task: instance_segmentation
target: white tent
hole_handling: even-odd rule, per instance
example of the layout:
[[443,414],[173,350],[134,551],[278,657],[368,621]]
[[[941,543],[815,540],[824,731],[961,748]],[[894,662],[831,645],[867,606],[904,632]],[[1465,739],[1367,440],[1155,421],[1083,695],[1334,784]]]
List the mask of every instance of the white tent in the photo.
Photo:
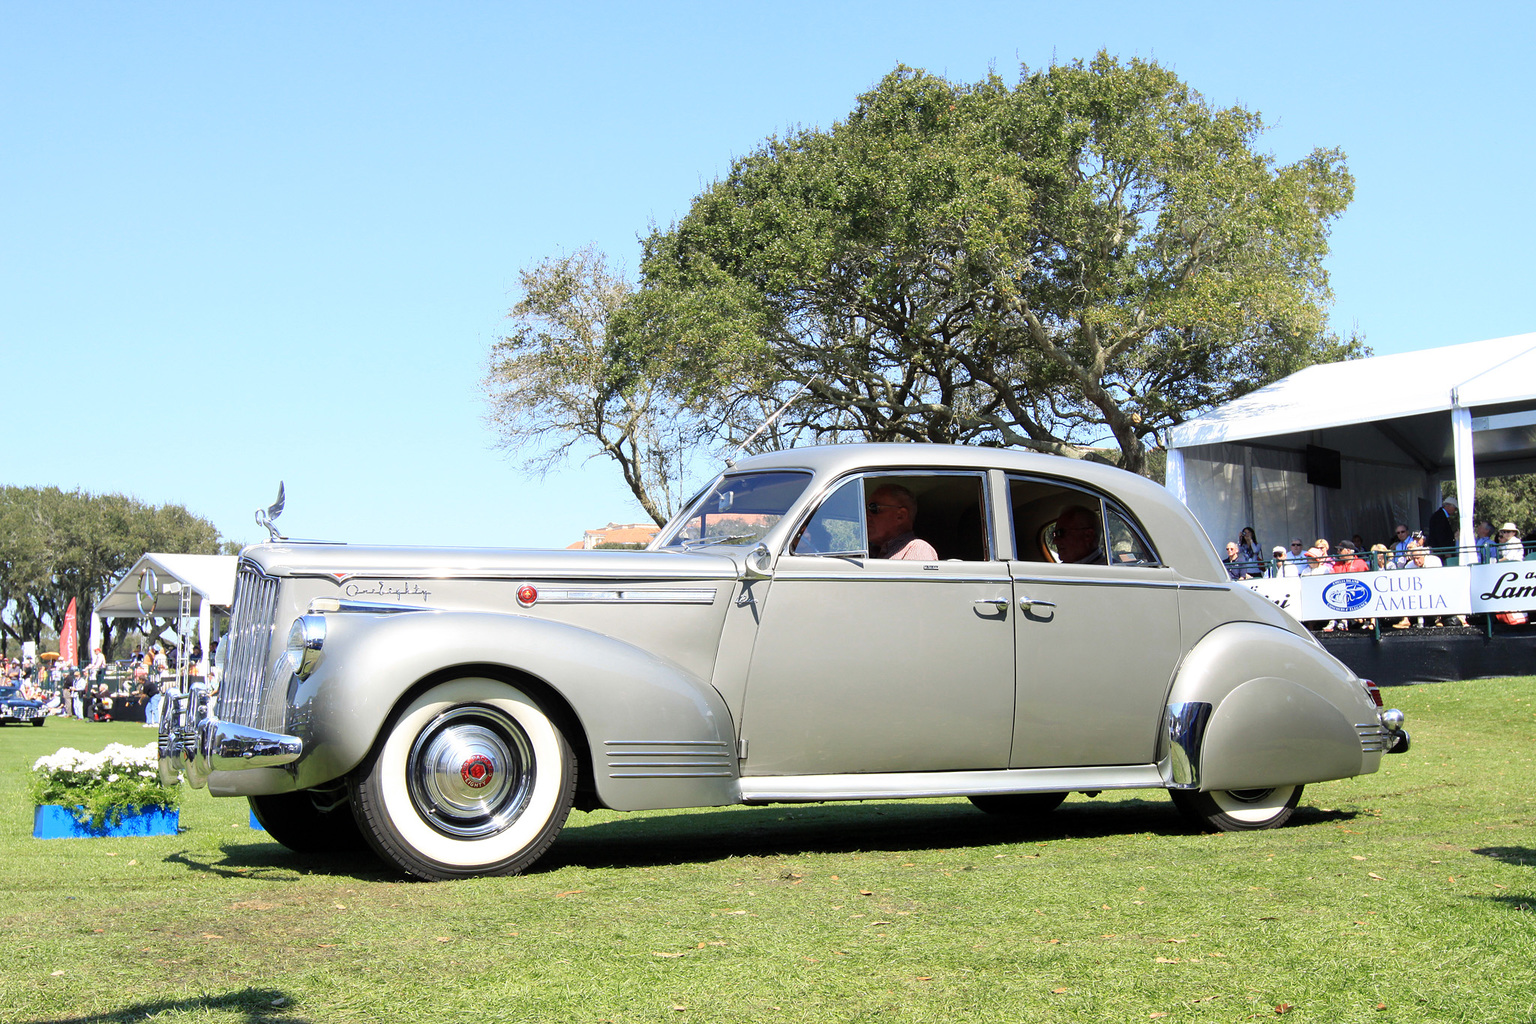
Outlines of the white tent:
[[1253,524],[1265,549],[1294,536],[1335,538],[1360,533],[1368,542],[1390,537],[1394,524],[1419,525],[1441,503],[1441,482],[1452,478],[1463,501],[1460,511],[1462,544],[1471,544],[1474,478],[1536,472],[1536,333],[1310,367],[1170,430],[1167,485],[1188,505],[1218,546]]
[[109,618],[179,617],[183,610],[197,617],[199,643],[204,653],[210,650],[211,618],[215,611],[227,611],[232,604],[238,560],[236,556],[148,553],[141,557],[94,608],[92,647],[98,646],[101,621]]

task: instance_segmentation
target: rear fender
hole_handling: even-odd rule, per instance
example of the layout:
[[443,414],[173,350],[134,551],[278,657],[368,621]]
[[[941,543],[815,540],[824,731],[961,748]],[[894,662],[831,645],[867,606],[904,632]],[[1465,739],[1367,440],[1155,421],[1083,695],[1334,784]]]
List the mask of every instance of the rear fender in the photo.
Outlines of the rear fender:
[[518,615],[481,612],[414,612],[391,614],[329,613],[321,662],[307,681],[290,680],[289,732],[302,738],[307,755],[294,765],[296,788],[307,788],[342,776],[363,762],[398,706],[435,682],[465,674],[500,678],[531,691],[529,696],[560,705],[546,710],[575,719],[583,736],[568,737],[592,775],[598,799],[606,806],[625,810],[738,802],[733,726],[724,703],[713,687],[669,662],[632,645],[575,626]]
[[1171,788],[1210,790],[1253,789],[1350,777],[1376,771],[1381,754],[1364,750],[1361,727],[1379,730],[1378,711],[1361,682],[1343,665],[1309,640],[1275,626],[1244,622],[1224,624],[1210,631],[1193,647],[1180,666],[1169,697],[1168,727],[1162,740],[1164,776]]

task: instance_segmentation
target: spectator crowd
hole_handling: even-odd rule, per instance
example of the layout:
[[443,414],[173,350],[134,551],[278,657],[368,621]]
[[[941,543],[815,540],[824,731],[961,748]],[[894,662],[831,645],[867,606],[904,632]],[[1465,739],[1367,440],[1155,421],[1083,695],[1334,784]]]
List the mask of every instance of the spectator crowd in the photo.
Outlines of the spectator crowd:
[[[1266,556],[1251,525],[1242,529],[1237,539],[1226,542],[1223,563],[1231,580],[1240,580],[1439,567],[1449,565],[1536,560],[1536,530],[1523,536],[1514,522],[1504,522],[1496,531],[1491,521],[1481,519],[1474,524],[1476,536],[1473,544],[1461,546],[1458,527],[1459,511],[1455,499],[1447,498],[1422,530],[1412,531],[1403,523],[1396,526],[1392,539],[1366,547],[1360,533],[1332,544],[1321,536],[1308,545],[1299,537],[1291,538],[1288,546],[1275,544]],[[1348,620],[1337,620],[1322,627],[1327,631],[1349,628]],[[1408,618],[1392,624],[1397,628],[1409,628]],[[1457,616],[1463,626],[1466,618]]]
[[[147,727],[157,727],[164,709],[165,687],[176,679],[177,655],[176,649],[154,645],[147,650],[138,649],[111,669],[98,646],[86,668],[58,665],[48,658],[0,658],[0,678],[6,686],[15,687],[20,697],[41,702],[52,715],[98,721],[142,719]],[[198,648],[193,650],[188,667],[189,680],[204,681],[216,688],[216,675]]]

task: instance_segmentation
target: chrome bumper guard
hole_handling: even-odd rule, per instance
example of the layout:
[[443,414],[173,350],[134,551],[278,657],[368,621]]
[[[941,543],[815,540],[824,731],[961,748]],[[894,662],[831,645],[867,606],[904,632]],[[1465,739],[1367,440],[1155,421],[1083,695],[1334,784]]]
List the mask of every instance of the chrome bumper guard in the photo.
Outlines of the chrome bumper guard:
[[1407,731],[1403,728],[1405,717],[1401,711],[1395,708],[1382,711],[1378,716],[1389,737],[1386,752],[1390,754],[1406,753],[1410,749],[1411,739]]
[[192,684],[189,694],[168,693],[159,733],[159,779],[162,786],[176,786],[183,775],[193,788],[204,788],[211,772],[275,767],[298,760],[304,750],[299,738],[220,721],[211,712],[211,696],[203,684]]

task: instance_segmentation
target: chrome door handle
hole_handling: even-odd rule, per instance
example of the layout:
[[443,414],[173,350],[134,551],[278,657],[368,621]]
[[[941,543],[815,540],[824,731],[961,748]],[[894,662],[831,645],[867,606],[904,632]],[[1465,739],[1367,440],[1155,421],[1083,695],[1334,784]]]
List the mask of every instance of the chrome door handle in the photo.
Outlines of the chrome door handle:
[[1057,605],[1053,602],[1035,599],[1021,595],[1018,600],[1019,606],[1021,610],[1027,612],[1035,608],[1049,608],[1054,609]]
[[974,601],[973,604],[978,606],[985,605],[992,606],[999,610],[1006,610],[1009,602],[1007,598],[992,598],[990,599],[982,599]]

